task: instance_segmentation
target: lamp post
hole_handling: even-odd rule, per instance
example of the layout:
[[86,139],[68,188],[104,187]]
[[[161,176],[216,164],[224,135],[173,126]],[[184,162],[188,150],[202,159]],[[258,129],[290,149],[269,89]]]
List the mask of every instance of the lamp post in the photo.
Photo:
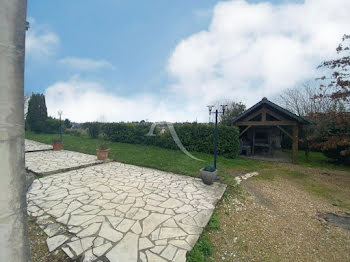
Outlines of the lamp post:
[[209,110],[209,121],[210,119],[211,114],[215,114],[215,123],[214,140],[214,167],[216,170],[217,154],[217,146],[218,128],[218,115],[220,114],[224,115],[227,107],[227,105],[220,105],[221,109],[221,111],[220,111],[216,108],[214,112],[212,112],[212,108],[213,110],[214,106],[207,106]]
[[59,132],[60,134],[60,140],[62,144],[62,124],[61,117],[63,112],[64,111],[60,110],[58,112],[60,124]]
[[209,114],[209,124],[211,122],[211,118],[212,110],[214,106],[212,105],[208,105],[207,108],[208,106]]

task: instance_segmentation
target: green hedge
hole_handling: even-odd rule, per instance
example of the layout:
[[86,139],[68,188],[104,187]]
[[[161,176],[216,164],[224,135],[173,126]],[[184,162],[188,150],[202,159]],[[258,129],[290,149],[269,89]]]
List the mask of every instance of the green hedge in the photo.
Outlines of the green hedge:
[[[43,131],[45,133],[54,134],[59,133],[60,127],[60,121],[61,120],[49,117],[48,117],[45,122],[45,127]],[[62,131],[63,132],[65,132],[66,128],[64,124],[64,121],[61,121]]]
[[88,123],[84,123],[83,126],[85,128],[87,128],[87,131],[90,137],[93,138],[98,138],[101,128],[102,123],[96,122],[86,122]]
[[[160,133],[160,129],[157,125],[154,132],[155,136],[146,136],[152,125],[148,123],[143,124],[135,123],[109,123],[102,125],[102,130],[106,138],[112,141],[125,143],[153,145],[156,146],[171,149],[178,149],[167,127],[165,128],[166,132],[162,134]],[[192,151],[208,153],[213,153],[214,135],[214,124],[184,123],[182,124],[174,124],[174,127],[181,142],[188,151]],[[235,158],[237,156],[239,148],[239,135],[236,127],[219,125],[218,132],[218,154],[231,158]]]

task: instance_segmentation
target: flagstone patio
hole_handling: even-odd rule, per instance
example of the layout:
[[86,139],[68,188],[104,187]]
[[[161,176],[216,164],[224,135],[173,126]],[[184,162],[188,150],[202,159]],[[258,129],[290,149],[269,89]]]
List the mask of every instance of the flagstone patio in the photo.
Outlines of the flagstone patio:
[[44,151],[25,153],[25,164],[27,169],[35,173],[43,175],[48,175],[71,170],[73,169],[85,167],[98,164],[103,163],[103,161],[97,159],[96,155],[89,155],[77,152],[63,150],[61,151]]
[[[217,202],[223,195],[227,185],[216,183],[210,186],[205,185],[198,179],[174,174],[151,169],[111,162],[48,176],[34,181],[27,195],[28,207],[28,214],[36,218],[37,222],[48,236],[47,243],[50,252],[60,248],[72,259],[82,256],[84,262],[101,261],[119,262],[136,261],[148,262],[157,261],[186,261],[186,252],[192,249],[210,218]],[[41,172],[53,169],[51,162],[55,162],[54,168],[66,165],[71,165],[68,160],[63,161],[59,154],[53,154],[47,152],[25,154],[29,167]],[[60,152],[67,159],[73,158],[76,153],[65,151]],[[83,161],[76,158],[73,162],[79,162]]]
[[31,152],[40,151],[51,150],[53,149],[52,145],[49,145],[45,144],[30,140],[26,139],[25,140],[25,152]]

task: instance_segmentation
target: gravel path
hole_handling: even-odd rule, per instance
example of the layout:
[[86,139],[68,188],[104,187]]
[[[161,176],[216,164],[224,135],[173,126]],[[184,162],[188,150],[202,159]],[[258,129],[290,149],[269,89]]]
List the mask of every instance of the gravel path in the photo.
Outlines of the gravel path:
[[[344,209],[332,205],[329,201],[305,191],[305,186],[313,186],[317,179],[324,179],[317,174],[318,178],[311,176],[302,181],[297,181],[284,176],[276,176],[273,181],[263,180],[257,178],[242,182],[243,191],[231,190],[219,205],[217,212],[221,227],[220,231],[210,233],[211,242],[214,246],[213,261],[350,261],[350,232],[340,227],[333,226],[322,219],[322,215],[329,212],[345,215]],[[333,178],[328,178],[329,181],[335,181],[333,187],[347,192],[349,179],[344,177],[344,172],[337,175],[332,174]],[[343,182],[343,188],[339,187],[341,177]]]

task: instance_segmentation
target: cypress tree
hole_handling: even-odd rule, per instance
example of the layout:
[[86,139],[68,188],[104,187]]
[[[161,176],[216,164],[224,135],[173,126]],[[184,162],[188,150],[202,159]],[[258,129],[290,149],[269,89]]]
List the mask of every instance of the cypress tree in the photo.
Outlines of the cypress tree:
[[32,95],[28,103],[28,111],[26,120],[29,128],[31,130],[38,133],[43,132],[45,129],[45,124],[47,117],[47,109],[45,100],[45,96],[42,94],[32,94]]

